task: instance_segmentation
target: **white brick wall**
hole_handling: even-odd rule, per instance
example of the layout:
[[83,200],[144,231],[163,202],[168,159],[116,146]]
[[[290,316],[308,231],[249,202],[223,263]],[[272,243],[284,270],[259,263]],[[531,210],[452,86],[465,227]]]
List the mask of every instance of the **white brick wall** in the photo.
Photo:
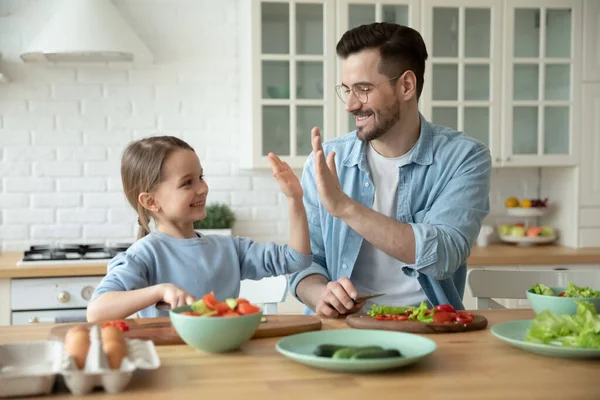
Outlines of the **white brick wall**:
[[[32,243],[52,241],[77,241],[134,240],[136,217],[122,194],[119,173],[120,153],[130,140],[155,134],[169,134],[182,137],[195,147],[201,159],[210,188],[209,202],[225,202],[232,206],[239,218],[234,233],[262,240],[286,241],[288,232],[286,202],[269,172],[240,171],[238,160],[242,157],[239,136],[248,134],[248,124],[239,118],[241,81],[239,59],[239,29],[237,8],[242,0],[171,0],[114,0],[115,4],[153,52],[156,61],[153,65],[136,67],[118,65],[90,64],[46,65],[24,64],[18,57],[21,46],[34,36],[53,2],[0,0],[0,51],[4,52],[5,72],[12,82],[0,86],[0,244],[3,250],[19,250]],[[524,170],[495,171],[492,195],[492,203],[500,206],[504,196],[522,195],[524,181],[533,194],[538,181],[535,170],[526,170],[525,178],[517,181],[513,178]]]

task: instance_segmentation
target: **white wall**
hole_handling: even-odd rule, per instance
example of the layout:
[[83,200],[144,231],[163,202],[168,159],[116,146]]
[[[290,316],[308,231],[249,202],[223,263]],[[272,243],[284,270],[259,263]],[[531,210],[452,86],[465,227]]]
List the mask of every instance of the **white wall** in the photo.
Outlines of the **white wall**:
[[[1,211],[0,242],[3,250],[22,250],[26,245],[54,240],[65,242],[85,241],[92,242],[133,240],[136,217],[125,202],[119,176],[119,161],[122,149],[130,140],[159,133],[182,137],[193,145],[201,158],[210,188],[209,201],[230,203],[237,215],[236,234],[250,236],[259,240],[286,240],[288,228],[285,201],[269,173],[240,171],[238,161],[244,149],[239,146],[241,135],[250,135],[249,126],[239,118],[240,101],[238,96],[242,78],[239,52],[238,9],[240,1],[176,0],[116,0],[116,5],[154,54],[156,64],[142,68],[123,65],[46,65],[24,64],[18,57],[19,51],[38,31],[41,21],[47,18],[55,1],[18,1],[0,0],[0,49],[5,55],[5,72],[12,82],[0,86],[0,207]],[[526,181],[528,196],[537,192],[537,169],[494,171],[492,202],[502,208],[504,197],[512,195],[522,196]],[[514,179],[521,172],[522,178]]]

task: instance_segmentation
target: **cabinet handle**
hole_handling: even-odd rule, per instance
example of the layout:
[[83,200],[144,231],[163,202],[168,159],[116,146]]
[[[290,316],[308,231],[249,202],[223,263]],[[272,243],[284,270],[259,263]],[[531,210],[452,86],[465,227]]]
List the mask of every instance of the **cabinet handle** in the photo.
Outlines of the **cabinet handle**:
[[496,160],[496,162],[499,162],[497,163],[501,162],[501,158],[499,157],[497,157]]
[[507,162],[511,160],[510,156],[509,158],[508,156],[506,159]]

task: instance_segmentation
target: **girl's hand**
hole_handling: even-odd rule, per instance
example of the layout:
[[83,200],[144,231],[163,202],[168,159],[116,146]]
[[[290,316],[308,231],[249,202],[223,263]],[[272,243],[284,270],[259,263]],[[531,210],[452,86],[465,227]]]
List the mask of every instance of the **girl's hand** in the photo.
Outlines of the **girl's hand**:
[[160,299],[167,303],[171,306],[171,309],[178,307],[192,304],[196,299],[192,295],[172,284],[168,283],[158,285],[159,287]]
[[279,157],[272,153],[268,153],[268,159],[270,164],[275,178],[278,182],[283,193],[289,198],[301,199],[303,195],[303,190],[298,179],[286,162],[281,161]]

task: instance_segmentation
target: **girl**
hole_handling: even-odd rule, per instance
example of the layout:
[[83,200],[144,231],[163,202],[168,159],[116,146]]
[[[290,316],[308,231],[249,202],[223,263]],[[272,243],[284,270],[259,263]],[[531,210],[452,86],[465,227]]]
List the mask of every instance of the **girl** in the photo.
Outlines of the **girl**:
[[[200,162],[194,150],[184,141],[175,137],[162,136],[147,138],[130,143],[124,152],[121,164],[122,183],[127,200],[138,213],[139,232],[137,241],[125,252],[118,255],[109,262],[107,274],[94,292],[87,310],[87,321],[122,319],[138,312],[141,317],[152,317],[167,314],[153,306],[163,300],[173,308],[191,303],[212,290],[219,299],[238,296],[241,279],[259,280],[265,277],[287,274],[307,268],[312,262],[306,213],[302,201],[303,191],[298,180],[287,164],[271,153],[268,158],[275,177],[288,200],[290,221],[290,244],[279,246],[273,243],[258,244],[247,238],[214,235],[202,236],[194,231],[193,222],[205,218],[208,189]],[[156,223],[156,230],[151,231],[149,225],[151,218]]]

